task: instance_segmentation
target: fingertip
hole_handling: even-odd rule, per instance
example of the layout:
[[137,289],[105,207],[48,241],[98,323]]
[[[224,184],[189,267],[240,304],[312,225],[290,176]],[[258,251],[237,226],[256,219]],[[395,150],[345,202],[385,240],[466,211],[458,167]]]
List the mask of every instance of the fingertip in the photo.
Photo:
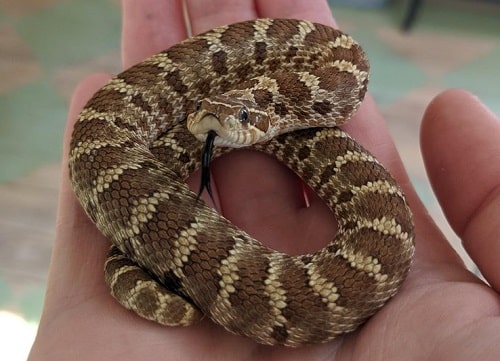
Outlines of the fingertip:
[[470,103],[473,103],[484,111],[489,113],[493,115],[489,108],[484,104],[478,96],[471,92],[467,90],[459,88],[450,88],[439,93],[430,103],[427,110],[436,107],[436,106],[440,108],[441,103],[445,103],[452,102],[459,104],[470,106]]
[[122,47],[122,59],[123,67],[126,69],[152,55],[161,51],[186,38],[187,34],[187,28],[184,20],[183,5],[183,1],[177,0],[173,1],[151,0],[123,0],[122,5],[123,12]]
[[73,93],[70,103],[64,137],[65,141],[65,146],[67,146],[75,122],[77,121],[78,115],[95,92],[103,86],[110,80],[112,76],[106,73],[97,73],[90,75],[81,81],[76,87]]
[[293,6],[291,6],[289,0],[278,0],[272,1],[262,0],[256,2],[257,6],[257,11],[260,16],[275,18],[287,18],[306,19],[308,20],[337,28],[337,25],[334,19],[330,8],[328,2],[324,0],[320,1],[316,1],[304,0],[294,1]]
[[500,154],[500,145],[498,141],[500,134],[500,123],[495,115],[472,93],[459,89],[450,89],[436,96],[425,111],[421,126],[420,139],[423,158],[431,183],[452,226],[459,235],[465,226],[470,215],[471,209],[475,209],[496,182],[495,175],[500,175],[500,162],[492,162],[492,155]]
[[[428,131],[432,131],[436,121],[446,121],[451,120],[450,115],[456,116],[455,109],[462,109],[464,105],[468,108],[471,106],[481,108],[486,112],[490,112],[487,107],[483,104],[477,96],[472,93],[460,88],[453,88],[444,91],[437,95],[429,104],[424,114],[421,129],[421,135],[427,135]],[[421,141],[423,139],[426,137],[421,137]],[[470,110],[466,109],[466,113]]]
[[421,125],[420,137],[421,145],[427,146],[429,142],[442,135],[440,131],[445,131],[460,126],[462,129],[467,126],[473,125],[474,119],[472,116],[478,117],[479,121],[497,122],[498,118],[476,95],[466,90],[457,88],[453,88],[444,91],[437,95],[429,104],[424,114]]
[[73,93],[71,100],[70,106],[70,110],[75,107],[77,111],[83,108],[85,104],[97,90],[105,84],[111,79],[112,75],[108,73],[96,73],[89,75],[78,83]]
[[95,73],[84,78],[76,87],[71,98],[67,120],[71,123],[76,121],[79,112],[83,109],[85,105],[96,91],[103,86],[110,80],[112,76],[106,73]]
[[187,1],[186,4],[193,34],[199,34],[217,26],[239,22],[252,19],[256,17],[255,7],[252,1],[241,1],[212,0],[210,6],[207,6],[206,1]]

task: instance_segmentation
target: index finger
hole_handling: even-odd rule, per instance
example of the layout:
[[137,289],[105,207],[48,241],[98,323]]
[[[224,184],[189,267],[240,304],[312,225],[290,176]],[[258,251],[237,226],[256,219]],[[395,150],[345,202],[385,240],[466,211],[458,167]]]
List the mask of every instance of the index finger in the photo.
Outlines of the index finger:
[[165,49],[187,37],[186,25],[184,20],[182,0],[163,1],[155,0],[122,0],[123,21],[122,32],[122,64],[125,69],[143,60],[148,57]]

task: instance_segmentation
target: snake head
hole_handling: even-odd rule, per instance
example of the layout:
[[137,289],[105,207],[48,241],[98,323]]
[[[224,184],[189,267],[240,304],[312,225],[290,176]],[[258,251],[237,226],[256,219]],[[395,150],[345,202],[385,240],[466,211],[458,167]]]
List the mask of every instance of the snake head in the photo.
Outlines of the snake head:
[[259,108],[252,100],[245,90],[232,90],[222,95],[206,98],[198,102],[196,111],[188,115],[187,122],[188,129],[198,140],[205,141],[209,132],[214,131],[217,135],[215,139],[214,144],[218,146],[231,147],[237,148],[247,146],[270,139],[274,134],[270,135],[268,131],[270,127],[269,117],[267,112]]

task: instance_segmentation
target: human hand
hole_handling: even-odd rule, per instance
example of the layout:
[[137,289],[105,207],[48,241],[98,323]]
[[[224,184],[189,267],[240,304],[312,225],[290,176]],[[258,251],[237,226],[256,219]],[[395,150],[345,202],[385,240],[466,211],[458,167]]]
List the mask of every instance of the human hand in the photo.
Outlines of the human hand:
[[[302,347],[297,349],[263,346],[244,338],[232,335],[207,320],[198,325],[182,328],[168,328],[142,319],[122,307],[111,297],[103,279],[103,264],[110,244],[87,218],[72,192],[67,171],[67,160],[69,140],[77,114],[89,98],[110,77],[96,74],[83,82],[76,91],[71,105],[65,139],[62,180],[55,242],[44,309],[37,337],[29,360],[95,360],[118,358],[125,360],[162,359],[175,360],[225,359],[292,360],[433,360],[498,360],[500,355],[500,264],[497,259],[500,252],[500,181],[500,163],[492,158],[500,154],[500,122],[470,94],[456,90],[445,92],[431,103],[424,117],[422,128],[422,149],[433,186],[451,225],[462,239],[465,247],[492,287],[486,285],[468,271],[430,218],[412,188],[384,123],[372,99],[368,96],[357,114],[344,128],[386,165],[405,190],[412,208],[416,225],[416,255],[410,274],[399,293],[360,329],[349,335],[326,344]],[[232,153],[213,163],[214,194],[225,216],[267,245],[294,254],[317,250],[330,239],[335,229],[330,212],[320,200],[312,196],[309,208],[304,208],[300,183],[290,171],[273,159],[257,152],[244,151]],[[123,65],[127,67],[186,38],[180,1],[124,0]],[[334,25],[326,1],[295,0],[257,1],[187,1],[194,34],[219,25],[259,17],[294,17]],[[195,173],[188,182],[196,189],[200,181]],[[252,179],[252,187],[248,187],[248,179]]]

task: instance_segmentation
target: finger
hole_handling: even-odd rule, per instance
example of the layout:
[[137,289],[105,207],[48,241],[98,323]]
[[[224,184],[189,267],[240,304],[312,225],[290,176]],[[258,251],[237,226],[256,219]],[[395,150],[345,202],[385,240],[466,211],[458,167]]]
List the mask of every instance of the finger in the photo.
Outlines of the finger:
[[191,22],[193,33],[197,34],[219,25],[228,24],[260,17],[288,18],[306,19],[336,27],[336,25],[327,2],[322,0],[312,1],[294,1],[292,4],[289,0],[267,1],[262,0],[256,2],[245,0],[241,0],[229,2],[222,0],[213,0],[209,2],[200,0],[187,1],[188,12]]
[[266,0],[256,0],[256,6],[259,16],[275,18],[288,18],[303,19],[331,26],[336,27],[336,24],[327,1],[325,0],[315,0],[311,1],[301,0],[297,1],[283,0],[270,1]]
[[122,62],[125,69],[139,62],[152,55],[161,51],[182,40],[187,36],[182,7],[182,0],[173,0],[169,1],[159,0],[123,0],[122,5],[123,17],[122,40]]
[[429,106],[424,116],[421,132],[421,146],[426,168],[436,195],[451,226],[462,239],[464,246],[483,274],[496,290],[500,292],[500,264],[497,259],[500,252],[500,167],[500,121],[473,95],[461,90],[450,90],[438,96]]
[[102,274],[104,257],[110,244],[99,232],[84,213],[71,188],[68,165],[69,146],[72,130],[78,114],[92,94],[108,80],[110,76],[101,74],[92,76],[81,83],[75,92],[71,104],[64,136],[62,170],[56,228],[56,235],[49,273],[45,306],[45,313],[51,314],[61,312],[58,308],[68,306],[72,303],[80,302],[81,298],[104,290],[104,284]]
[[193,34],[198,34],[217,26],[238,22],[255,18],[257,15],[253,1],[245,0],[235,0],[231,1],[223,0],[212,0],[208,1],[204,0],[188,0],[186,4],[189,17]]

